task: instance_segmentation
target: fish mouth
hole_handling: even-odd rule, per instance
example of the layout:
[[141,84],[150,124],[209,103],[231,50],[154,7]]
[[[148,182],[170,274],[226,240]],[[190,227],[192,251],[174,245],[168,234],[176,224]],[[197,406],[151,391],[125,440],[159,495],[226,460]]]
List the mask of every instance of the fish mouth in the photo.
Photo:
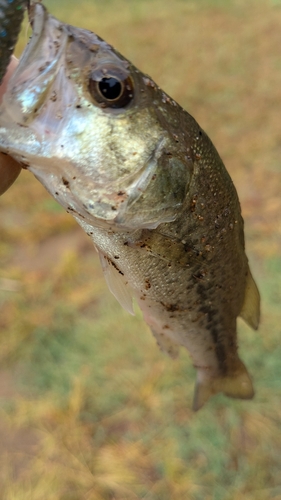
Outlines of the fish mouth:
[[34,118],[44,104],[51,85],[57,73],[60,59],[61,59],[67,40],[67,34],[62,23],[48,13],[46,9],[42,4],[36,3],[30,9],[29,15],[33,31],[29,42],[20,59],[19,64],[12,77],[9,83],[8,90],[4,96],[3,102],[7,112],[11,119],[16,123],[20,125],[28,125]]
[[[42,20],[43,10],[46,14],[46,9],[42,4],[41,2],[35,2],[31,4],[30,5],[30,1],[29,0],[27,9],[28,11],[28,16],[30,24],[33,30],[34,30],[35,25],[38,21],[38,20],[40,16]],[[41,25],[41,28],[43,28],[43,25]],[[36,26],[37,30],[38,26]],[[40,32],[40,31],[41,30],[37,31]]]
[[31,51],[35,44],[37,44],[38,39],[43,31],[47,19],[49,15],[45,7],[40,3],[35,3],[28,6],[28,13],[29,21],[33,31],[31,41],[29,45]]

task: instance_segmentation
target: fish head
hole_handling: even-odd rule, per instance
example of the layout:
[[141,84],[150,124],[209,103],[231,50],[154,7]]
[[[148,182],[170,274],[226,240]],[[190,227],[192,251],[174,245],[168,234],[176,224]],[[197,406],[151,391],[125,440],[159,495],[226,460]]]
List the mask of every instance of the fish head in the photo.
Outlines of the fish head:
[[193,163],[187,160],[185,147],[180,146],[173,129],[178,129],[179,122],[177,105],[162,92],[151,79],[136,69],[131,63],[95,34],[89,31],[68,25],[51,16],[41,4],[35,4],[34,9],[32,37],[10,82],[0,109],[0,149],[8,153],[33,173],[57,200],[62,205],[76,217],[85,219],[88,223],[124,229],[156,228],[160,223],[174,221],[183,204],[193,172]]

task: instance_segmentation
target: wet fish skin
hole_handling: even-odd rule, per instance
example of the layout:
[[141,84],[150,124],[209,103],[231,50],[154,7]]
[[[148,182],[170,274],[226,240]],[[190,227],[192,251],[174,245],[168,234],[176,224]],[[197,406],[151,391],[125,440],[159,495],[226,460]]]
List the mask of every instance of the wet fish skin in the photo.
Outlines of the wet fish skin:
[[[93,33],[61,23],[47,13],[41,5],[36,5],[33,37],[11,82],[0,110],[0,147],[33,172],[49,191],[75,218],[92,239],[99,253],[106,280],[111,290],[119,301],[129,312],[133,312],[131,296],[135,297],[160,347],[175,358],[180,345],[188,348],[197,371],[197,381],[193,406],[195,410],[199,409],[211,395],[221,391],[230,397],[251,398],[254,393],[251,380],[237,353],[236,317],[240,315],[256,330],[259,320],[259,294],[250,272],[244,248],[243,222],[236,190],[212,142],[194,119],[158,87],[154,82]],[[100,82],[105,80],[107,86],[112,75],[121,82],[123,104],[117,107],[100,93]]]

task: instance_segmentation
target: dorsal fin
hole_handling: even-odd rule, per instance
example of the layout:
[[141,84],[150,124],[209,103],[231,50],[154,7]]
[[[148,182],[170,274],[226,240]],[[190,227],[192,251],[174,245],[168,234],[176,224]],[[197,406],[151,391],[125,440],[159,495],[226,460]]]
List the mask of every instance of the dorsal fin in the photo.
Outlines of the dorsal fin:
[[248,272],[246,280],[245,294],[244,301],[240,314],[240,315],[249,326],[256,330],[258,328],[260,316],[260,295],[258,289],[248,266]]

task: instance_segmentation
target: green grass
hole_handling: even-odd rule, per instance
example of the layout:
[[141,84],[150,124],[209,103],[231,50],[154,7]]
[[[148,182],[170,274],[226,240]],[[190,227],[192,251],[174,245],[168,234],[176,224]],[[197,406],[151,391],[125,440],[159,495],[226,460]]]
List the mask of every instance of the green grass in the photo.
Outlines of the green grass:
[[[182,351],[179,360],[173,362],[159,351],[138,310],[134,318],[122,310],[107,290],[92,244],[70,217],[62,211],[32,176],[25,171],[0,201],[0,362],[0,470],[1,500],[231,500],[281,500],[281,308],[281,200],[280,131],[281,65],[280,40],[281,6],[272,1],[185,1],[163,2],[156,0],[85,2],[48,0],[46,4],[54,14],[66,21],[96,31],[153,78],[194,116],[211,137],[226,163],[239,193],[245,222],[247,253],[262,296],[262,322],[258,332],[254,332],[238,320],[240,353],[254,379],[256,397],[250,402],[235,401],[222,396],[214,397],[198,414],[191,411],[195,373],[187,353]],[[17,50],[25,46],[23,34]]]

